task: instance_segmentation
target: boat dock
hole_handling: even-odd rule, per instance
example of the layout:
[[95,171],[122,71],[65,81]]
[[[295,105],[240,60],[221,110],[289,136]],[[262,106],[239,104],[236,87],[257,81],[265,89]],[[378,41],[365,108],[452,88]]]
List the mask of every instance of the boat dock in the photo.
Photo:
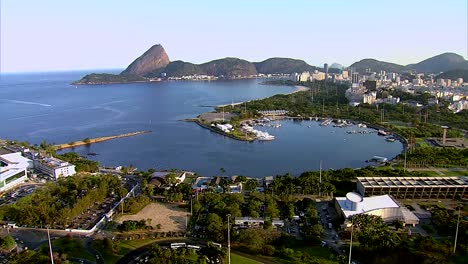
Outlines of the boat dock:
[[150,133],[153,131],[136,131],[138,132],[134,132],[117,135],[101,137],[86,139],[85,139],[81,141],[76,141],[68,143],[62,144],[54,145],[55,150],[59,150],[64,149],[78,147],[76,146],[88,145],[101,142],[119,138],[128,137],[134,136],[142,134]]

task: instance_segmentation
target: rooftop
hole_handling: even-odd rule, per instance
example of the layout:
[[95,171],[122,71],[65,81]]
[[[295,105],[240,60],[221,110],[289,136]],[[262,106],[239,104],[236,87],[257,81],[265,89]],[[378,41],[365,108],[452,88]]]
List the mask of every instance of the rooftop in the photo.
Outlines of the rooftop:
[[345,197],[337,197],[336,199],[346,217],[353,215],[358,214],[369,212],[377,209],[392,208],[399,208],[400,206],[388,195],[382,195],[378,196],[366,197],[362,198],[362,204],[363,206],[355,211],[354,212],[350,206],[350,203],[346,202],[349,200]]
[[0,147],[0,155],[3,155],[13,153],[13,151],[11,151],[8,149],[4,147]]
[[357,177],[358,181],[365,187],[392,187],[401,186],[424,187],[449,187],[447,186],[456,187],[468,187],[468,177],[461,176],[457,177]]

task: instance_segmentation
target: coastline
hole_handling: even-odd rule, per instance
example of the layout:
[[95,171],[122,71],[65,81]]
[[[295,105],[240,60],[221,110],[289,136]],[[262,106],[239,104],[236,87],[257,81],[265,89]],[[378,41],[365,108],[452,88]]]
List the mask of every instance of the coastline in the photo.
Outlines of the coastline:
[[[215,108],[218,107],[222,107],[239,105],[245,103],[247,103],[253,101],[265,99],[270,97],[272,96],[267,96],[269,97],[260,98],[246,101],[236,102],[235,103],[219,105],[215,106]],[[284,93],[284,95],[288,95],[296,93],[310,90],[310,88],[305,86],[297,85],[295,85],[295,90],[288,93]],[[262,83],[261,83],[261,85],[266,85]],[[267,85],[271,85],[273,84],[269,84]],[[282,84],[281,86],[283,86]]]

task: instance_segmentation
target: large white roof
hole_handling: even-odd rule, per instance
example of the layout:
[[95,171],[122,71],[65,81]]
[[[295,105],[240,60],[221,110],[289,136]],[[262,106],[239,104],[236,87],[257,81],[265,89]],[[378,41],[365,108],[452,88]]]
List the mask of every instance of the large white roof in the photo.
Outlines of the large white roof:
[[0,159],[1,159],[8,164],[9,167],[13,168],[17,168],[28,167],[29,162],[31,162],[31,160],[22,156],[21,153],[17,152],[16,153],[12,153],[8,154],[0,155]]
[[379,209],[390,208],[399,208],[400,206],[388,195],[382,195],[380,196],[364,197],[362,202],[363,204],[362,209],[356,210],[358,211],[353,211],[350,207],[346,197],[337,197],[336,199],[339,204],[341,209],[346,217],[357,214],[360,214],[368,212]]

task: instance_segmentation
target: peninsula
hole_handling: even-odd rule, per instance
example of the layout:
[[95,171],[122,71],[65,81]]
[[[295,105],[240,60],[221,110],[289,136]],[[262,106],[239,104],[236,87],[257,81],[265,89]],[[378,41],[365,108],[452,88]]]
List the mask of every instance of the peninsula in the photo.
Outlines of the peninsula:
[[104,84],[157,81],[167,77],[200,76],[232,79],[236,78],[257,77],[263,74],[289,74],[295,72],[312,71],[319,68],[312,66],[301,60],[286,58],[271,58],[261,62],[251,62],[242,59],[229,57],[215,60],[201,64],[195,64],[178,60],[171,62],[165,50],[162,45],[158,44],[153,46],[142,55],[135,60],[123,71],[119,74],[92,73],[73,83],[73,85],[92,84]]

